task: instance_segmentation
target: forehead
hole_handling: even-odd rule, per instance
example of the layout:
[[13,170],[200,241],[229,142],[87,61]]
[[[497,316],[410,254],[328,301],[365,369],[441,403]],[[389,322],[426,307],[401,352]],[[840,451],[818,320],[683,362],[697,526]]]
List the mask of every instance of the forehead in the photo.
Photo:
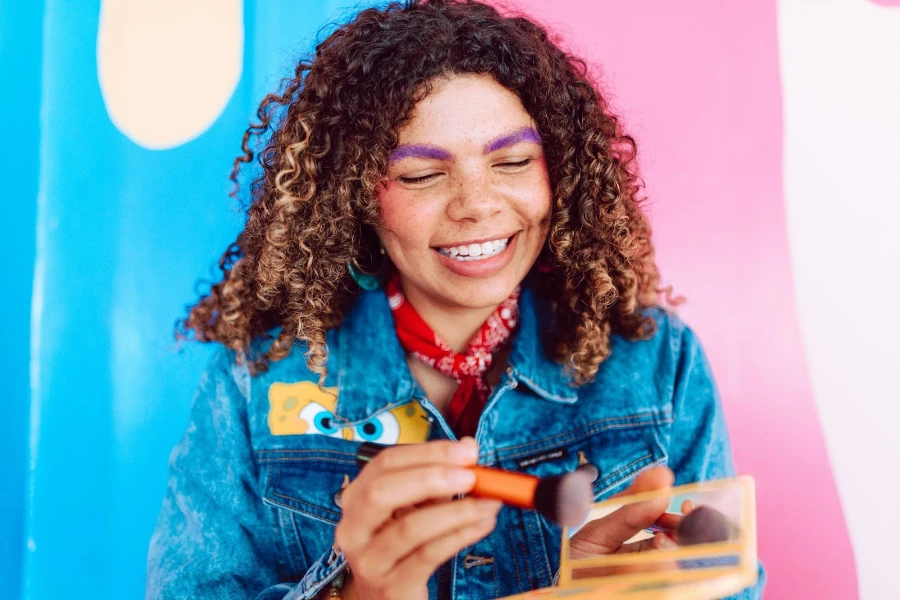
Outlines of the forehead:
[[410,120],[398,131],[400,144],[428,144],[449,148],[467,146],[477,147],[479,153],[484,144],[506,133],[533,125],[533,120],[515,94],[502,86],[489,76],[467,74],[442,78],[436,81],[430,93],[416,105]]

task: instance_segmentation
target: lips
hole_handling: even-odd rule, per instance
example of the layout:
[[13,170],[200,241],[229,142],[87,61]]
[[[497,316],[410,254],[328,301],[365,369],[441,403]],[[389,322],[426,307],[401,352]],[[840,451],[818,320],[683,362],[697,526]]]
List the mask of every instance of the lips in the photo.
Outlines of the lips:
[[[445,267],[457,275],[468,277],[487,277],[495,275],[504,269],[513,259],[517,248],[519,236],[517,232],[509,238],[501,238],[470,242],[454,246],[446,246],[433,248],[441,263]],[[489,250],[487,254],[479,253],[476,257],[469,253],[475,245],[475,252],[481,251],[486,245]],[[464,254],[459,253],[465,249],[468,253]],[[452,254],[455,249],[456,255]]]

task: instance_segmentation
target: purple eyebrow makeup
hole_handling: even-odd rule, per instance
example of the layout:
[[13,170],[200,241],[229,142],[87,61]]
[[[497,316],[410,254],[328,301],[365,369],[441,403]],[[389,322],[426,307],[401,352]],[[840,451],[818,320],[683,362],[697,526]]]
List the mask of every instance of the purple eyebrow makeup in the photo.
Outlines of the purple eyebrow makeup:
[[515,132],[500,137],[487,144],[484,149],[484,153],[488,154],[515,144],[520,142],[527,141],[540,144],[541,140],[540,136],[536,130],[530,127],[527,127]]
[[[453,160],[453,154],[446,150],[435,146],[411,144],[399,146],[390,153],[389,162],[399,161],[408,158],[419,158],[437,160]],[[534,128],[527,127],[499,137],[486,144],[483,150],[484,154],[488,154],[524,141],[540,144],[542,139]]]
[[398,147],[392,151],[389,157],[389,161],[398,161],[407,158],[413,157],[438,160],[452,160],[452,154],[445,150],[437,147],[425,145],[404,145]]

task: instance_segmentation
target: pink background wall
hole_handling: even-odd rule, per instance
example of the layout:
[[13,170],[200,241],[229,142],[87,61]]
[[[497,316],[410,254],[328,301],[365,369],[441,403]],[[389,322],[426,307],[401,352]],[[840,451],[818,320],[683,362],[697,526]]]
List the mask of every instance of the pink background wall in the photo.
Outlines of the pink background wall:
[[850,600],[858,595],[853,555],[820,428],[807,371],[796,312],[782,188],[782,99],[774,2],[720,3],[696,0],[674,3],[661,0],[591,3],[574,0],[530,0],[516,3],[551,26],[577,52],[587,56],[613,94],[613,101],[639,142],[639,158],[647,185],[658,254],[664,278],[689,300],[679,311],[700,336],[711,360],[729,420],[738,471],[757,477],[760,554],[770,574],[766,597]]

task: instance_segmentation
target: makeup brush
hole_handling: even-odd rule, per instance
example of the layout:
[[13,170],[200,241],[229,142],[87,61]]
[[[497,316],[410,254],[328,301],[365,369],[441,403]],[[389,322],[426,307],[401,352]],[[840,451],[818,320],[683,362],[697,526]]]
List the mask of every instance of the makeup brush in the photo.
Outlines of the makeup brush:
[[724,542],[730,539],[735,528],[724,514],[708,506],[698,506],[685,516],[676,515],[672,513],[664,513],[647,531],[671,533],[679,545],[685,546],[712,543]]
[[732,536],[733,526],[724,514],[708,506],[698,506],[685,516],[677,528],[676,533],[679,544],[684,545],[692,545],[722,542],[727,541]]
[[[582,523],[593,502],[592,484],[593,478],[589,471],[582,469],[558,476],[543,478],[513,471],[480,466],[468,466],[475,475],[475,484],[469,495],[474,497],[496,499],[508,505],[537,511],[551,521],[565,527],[573,527]],[[357,463],[361,468],[387,446],[364,441],[358,448],[356,456]]]

